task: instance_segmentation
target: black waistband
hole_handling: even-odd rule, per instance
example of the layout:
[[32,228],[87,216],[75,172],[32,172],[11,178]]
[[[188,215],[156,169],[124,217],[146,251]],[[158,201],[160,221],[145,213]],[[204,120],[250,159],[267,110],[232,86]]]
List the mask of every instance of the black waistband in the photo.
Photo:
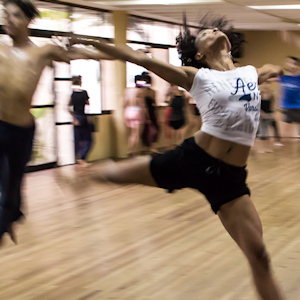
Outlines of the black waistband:
[[241,167],[229,164],[225,162],[220,159],[214,157],[209,154],[204,150],[195,142],[195,138],[193,137],[191,137],[186,140],[186,141],[190,143],[194,146],[202,157],[205,157],[206,160],[215,165],[222,165],[237,171],[240,170],[244,170],[246,167],[246,165]]
[[0,121],[0,125],[1,127],[5,127],[13,130],[26,131],[31,131],[35,129],[35,124],[33,121],[33,124],[29,126],[20,126],[6,122],[5,122],[1,120]]

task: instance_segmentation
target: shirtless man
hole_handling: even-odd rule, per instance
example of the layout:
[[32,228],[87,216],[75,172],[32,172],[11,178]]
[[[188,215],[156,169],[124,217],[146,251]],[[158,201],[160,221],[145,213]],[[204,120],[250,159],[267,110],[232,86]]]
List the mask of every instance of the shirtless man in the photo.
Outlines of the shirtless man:
[[30,158],[35,127],[33,118],[30,112],[32,98],[43,70],[48,65],[52,65],[52,61],[59,61],[69,63],[70,59],[86,59],[88,58],[97,59],[108,58],[102,56],[98,51],[94,52],[84,49],[76,48],[69,52],[58,46],[51,44],[41,47],[36,47],[30,40],[28,36],[28,25],[39,13],[33,4],[28,0],[4,0],[3,4],[5,8],[4,25],[4,30],[13,40],[13,47],[0,44],[0,156],[0,242],[4,233],[7,232],[15,243],[16,240],[12,228],[13,223],[19,220],[23,215],[21,211],[21,185],[25,167]]

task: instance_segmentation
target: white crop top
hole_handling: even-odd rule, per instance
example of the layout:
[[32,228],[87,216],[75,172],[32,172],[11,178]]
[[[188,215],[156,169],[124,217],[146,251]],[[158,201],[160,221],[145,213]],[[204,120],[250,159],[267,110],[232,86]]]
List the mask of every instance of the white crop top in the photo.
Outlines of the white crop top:
[[203,68],[198,71],[195,77],[190,93],[193,98],[196,102],[202,118],[202,126],[201,130],[215,137],[248,146],[253,146],[259,122],[261,99],[260,92],[258,86],[258,75],[256,69],[252,66],[246,66],[227,71],[220,71]]

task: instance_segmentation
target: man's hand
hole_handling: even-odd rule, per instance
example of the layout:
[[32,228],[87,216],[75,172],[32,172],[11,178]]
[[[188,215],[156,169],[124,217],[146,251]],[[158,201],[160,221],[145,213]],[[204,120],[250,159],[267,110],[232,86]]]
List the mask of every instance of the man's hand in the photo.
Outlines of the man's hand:
[[57,45],[49,45],[49,50],[50,54],[49,56],[52,60],[60,62],[64,62],[69,64],[70,63],[70,59],[68,55],[68,51],[61,47]]
[[74,36],[73,34],[69,40],[69,46],[78,45],[78,44],[85,45],[93,45],[93,44],[95,41],[91,39],[81,38],[75,35]]
[[80,126],[80,122],[74,117],[73,124],[75,126]]

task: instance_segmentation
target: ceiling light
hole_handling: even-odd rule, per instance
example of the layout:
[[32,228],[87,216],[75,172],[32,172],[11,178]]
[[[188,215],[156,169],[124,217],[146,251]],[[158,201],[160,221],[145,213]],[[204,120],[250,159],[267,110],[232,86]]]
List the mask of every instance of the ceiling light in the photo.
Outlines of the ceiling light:
[[223,0],[134,0],[129,0],[127,1],[94,1],[94,3],[101,5],[121,6],[132,5],[171,5],[190,4],[213,3],[216,3],[223,2]]
[[300,9],[300,5],[263,5],[261,6],[246,6],[249,8],[260,10],[283,10],[290,9],[288,10]]

